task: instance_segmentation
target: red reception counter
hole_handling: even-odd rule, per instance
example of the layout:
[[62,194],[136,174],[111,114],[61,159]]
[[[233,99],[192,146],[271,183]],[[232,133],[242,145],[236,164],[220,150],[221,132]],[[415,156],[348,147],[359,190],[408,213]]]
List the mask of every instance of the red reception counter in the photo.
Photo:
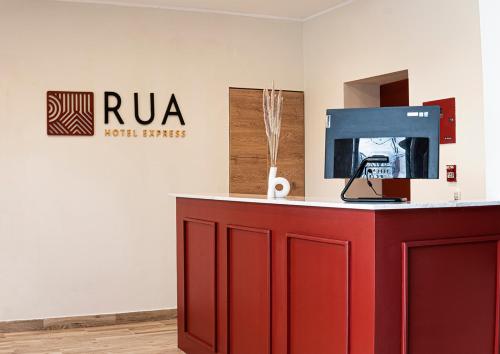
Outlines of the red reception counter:
[[177,195],[177,239],[179,348],[190,354],[499,354],[500,202],[405,204],[353,204],[300,200],[268,200],[257,197]]

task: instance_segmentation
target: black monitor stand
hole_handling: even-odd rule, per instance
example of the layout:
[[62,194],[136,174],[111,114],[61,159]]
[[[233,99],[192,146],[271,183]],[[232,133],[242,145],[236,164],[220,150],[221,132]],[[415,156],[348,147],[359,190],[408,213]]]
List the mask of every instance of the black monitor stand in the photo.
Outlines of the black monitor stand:
[[372,197],[350,198],[345,196],[351,185],[355,179],[362,177],[364,169],[368,163],[385,163],[389,162],[389,158],[386,156],[382,156],[377,155],[365,158],[360,164],[355,172],[351,177],[343,190],[341,194],[341,199],[346,202],[373,203],[371,202],[384,203],[400,203],[408,201],[406,198],[394,198],[378,197],[380,198]]

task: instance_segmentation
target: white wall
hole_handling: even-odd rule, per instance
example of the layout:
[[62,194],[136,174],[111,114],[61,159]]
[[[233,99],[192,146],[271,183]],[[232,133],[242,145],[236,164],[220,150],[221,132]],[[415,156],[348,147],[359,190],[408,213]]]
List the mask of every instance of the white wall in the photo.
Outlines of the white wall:
[[[0,321],[148,310],[176,307],[175,236],[175,203],[169,192],[225,192],[228,188],[228,87],[265,87],[274,79],[281,88],[303,90],[301,24],[241,17],[120,7],[62,3],[42,0],[9,0],[0,2],[0,219]],[[184,140],[104,138],[103,95],[104,90],[118,91],[124,100],[123,114],[129,128],[142,128],[133,120],[132,94],[139,91],[146,103],[148,92],[156,92],[158,110],[164,110],[171,93],[175,93],[186,121],[187,136]],[[88,138],[47,137],[46,133],[45,96],[47,90],[89,90],[95,92],[96,136]],[[173,118],[168,127],[179,127]]]
[[484,95],[484,114],[485,134],[486,156],[486,194],[488,198],[495,199],[500,198],[500,139],[498,138],[500,131],[500,107],[499,103],[500,91],[500,13],[500,2],[497,0],[480,0],[480,14],[482,45],[483,75]]
[[412,199],[417,200],[451,200],[456,187],[445,180],[445,165],[457,163],[459,186],[464,200],[484,197],[484,137],[483,122],[480,36],[477,0],[356,0],[351,4],[305,23],[303,32],[306,105],[306,190],[308,195],[334,197],[340,193],[343,181],[323,181],[324,147],[324,118],[326,108],[343,108],[343,86],[345,82],[408,69],[410,84],[410,105],[420,105],[425,101],[450,97],[457,97],[457,144],[441,146],[441,179],[437,181],[412,181]]

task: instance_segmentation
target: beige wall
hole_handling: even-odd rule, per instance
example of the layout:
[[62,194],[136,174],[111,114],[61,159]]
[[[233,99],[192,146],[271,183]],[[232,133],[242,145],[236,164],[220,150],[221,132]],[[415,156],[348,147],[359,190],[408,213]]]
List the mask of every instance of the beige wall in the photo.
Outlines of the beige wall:
[[345,82],[408,69],[410,84],[410,105],[421,105],[423,101],[451,97],[457,97],[457,144],[441,146],[441,179],[437,181],[412,181],[412,199],[417,200],[451,200],[456,187],[445,182],[445,164],[457,163],[459,183],[463,199],[484,198],[484,161],[481,57],[478,6],[478,0],[356,0],[352,4],[305,23],[303,28],[306,108],[306,193],[311,196],[336,196],[340,193],[343,180],[323,181],[325,112],[326,108],[342,108],[344,103],[343,86]]
[[[0,175],[0,321],[7,320],[172,308],[176,306],[174,202],[168,192],[227,192],[228,180],[228,87],[264,87],[273,79],[283,88],[306,91],[306,194],[337,198],[344,180],[323,181],[325,109],[344,106],[343,82],[409,69],[411,105],[427,100],[455,96],[458,103],[458,144],[442,146],[441,180],[413,182],[413,199],[451,199],[455,188],[444,182],[444,164],[458,163],[459,185],[464,199],[484,197],[484,162],[480,39],[477,0],[357,0],[350,5],[302,24],[242,17],[107,6],[69,4],[42,0],[0,0],[0,161],[2,168]],[[183,140],[103,138],[103,91],[114,90],[122,95],[127,128],[141,129],[132,116],[132,93],[139,92],[145,103],[148,92],[156,92],[157,115],[161,115],[170,94],[175,92],[187,123],[187,137]],[[45,92],[49,90],[90,90],[96,93],[96,136],[89,138],[46,137],[45,128]],[[177,129],[175,119],[167,127]]]
[[500,32],[500,2],[497,0],[480,0],[480,15],[482,46],[484,101],[485,110],[484,114],[486,159],[485,165],[486,175],[486,189],[487,197],[493,199],[500,199],[500,165],[499,161],[500,147],[500,141],[499,137],[500,129],[500,107],[499,103],[500,83],[500,48],[499,44]]
[[[265,87],[274,79],[281,88],[303,90],[301,23],[253,19],[242,17],[105,6],[71,4],[39,0],[1,0],[0,5],[0,184],[0,321],[48,317],[134,311],[176,307],[174,200],[167,195],[171,192],[226,192],[228,187],[228,87]],[[175,93],[186,121],[187,136],[184,140],[104,138],[103,95],[104,90],[118,91],[124,100],[122,112],[129,128],[141,129],[133,119],[132,92],[140,92],[146,105],[148,92],[156,92],[158,115],[162,116],[171,93]],[[96,136],[88,138],[47,137],[45,125],[45,94],[47,90],[89,90],[95,92]],[[168,127],[177,128],[176,118],[171,118]]]

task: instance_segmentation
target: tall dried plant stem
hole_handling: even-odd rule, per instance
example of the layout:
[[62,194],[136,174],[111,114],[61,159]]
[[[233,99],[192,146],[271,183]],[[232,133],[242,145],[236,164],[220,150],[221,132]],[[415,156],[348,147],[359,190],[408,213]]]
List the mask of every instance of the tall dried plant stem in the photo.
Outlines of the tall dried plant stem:
[[271,166],[275,167],[277,162],[278,150],[281,126],[281,111],[283,100],[282,92],[280,89],[277,93],[274,88],[274,82],[272,90],[266,89],[263,90],[263,105],[264,119],[268,144]]

